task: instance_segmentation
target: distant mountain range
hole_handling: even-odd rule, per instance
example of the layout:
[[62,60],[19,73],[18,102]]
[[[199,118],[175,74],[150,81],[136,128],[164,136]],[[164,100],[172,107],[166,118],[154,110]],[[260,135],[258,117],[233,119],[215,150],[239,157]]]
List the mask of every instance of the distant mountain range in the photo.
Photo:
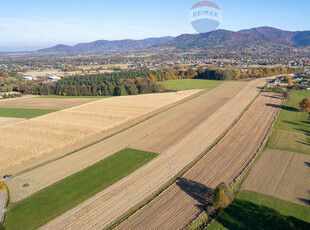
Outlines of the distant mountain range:
[[61,44],[50,48],[40,50],[37,52],[44,53],[65,53],[69,54],[78,53],[105,53],[119,51],[134,50],[147,48],[152,46],[156,44],[163,43],[170,41],[175,38],[167,36],[168,37],[153,38],[149,38],[141,40],[129,40],[131,39],[123,40],[110,41],[104,40],[100,40],[88,43],[81,43],[74,46],[70,46]]
[[168,42],[162,44],[158,44],[153,47],[165,48],[188,49],[205,49],[224,48],[228,49],[243,48],[263,46],[278,46],[301,47],[306,47],[310,46],[310,31],[295,32],[285,31],[270,27],[260,27],[251,29],[243,30],[236,32],[224,30],[216,30],[216,31],[203,34],[186,34],[179,36],[172,40]]
[[200,49],[215,49],[220,48],[231,49],[264,46],[275,46],[298,47],[310,47],[310,31],[298,31],[296,32],[286,31],[270,27],[259,27],[236,32],[225,30],[216,30],[216,31],[203,34],[184,34],[177,37],[176,38],[172,37],[150,38],[142,40],[125,40],[111,41],[101,40],[89,43],[81,43],[74,46],[60,45],[50,48],[39,50],[38,53],[45,54],[54,54],[97,53],[105,53],[117,51],[123,51],[144,49],[148,48],[155,49],[170,49],[172,48],[181,50]]

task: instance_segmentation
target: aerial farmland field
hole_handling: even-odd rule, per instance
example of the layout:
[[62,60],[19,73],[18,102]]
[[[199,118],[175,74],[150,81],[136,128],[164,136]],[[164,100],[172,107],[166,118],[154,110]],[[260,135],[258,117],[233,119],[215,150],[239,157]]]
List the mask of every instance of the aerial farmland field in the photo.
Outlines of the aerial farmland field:
[[[145,225],[152,229],[162,228],[165,229],[180,229],[184,228],[199,216],[202,211],[200,207],[206,204],[205,198],[220,182],[224,181],[231,183],[247,166],[253,159],[267,137],[273,123],[280,109],[278,108],[284,100],[271,94],[263,94],[256,100],[247,112],[243,115],[241,119],[213,149],[209,152],[187,173],[179,180],[163,192],[157,197],[118,227],[118,229],[144,229]],[[193,142],[188,142],[190,147],[194,148]],[[279,105],[277,106],[268,106],[268,104]]]
[[16,123],[26,120],[27,119],[20,118],[16,118],[4,117],[0,117],[0,128],[6,126]]
[[196,79],[179,79],[177,80],[170,80],[162,82],[159,83],[163,84],[167,89],[176,90],[183,90],[198,89],[213,88],[217,86],[223,82],[223,81],[210,80]]
[[[155,192],[166,183],[204,151],[218,139],[240,115],[253,99],[256,97],[260,90],[265,84],[265,80],[261,79],[247,84],[241,91],[217,111],[211,115],[203,122],[199,126],[195,128],[174,145],[164,151],[152,161],[129,176],[120,181],[71,210],[47,224],[41,229],[53,229],[57,228],[64,229],[82,227],[88,229],[95,227],[98,228],[105,228],[115,220]],[[237,83],[225,83],[228,84],[239,84]],[[219,116],[221,121],[219,126]],[[232,91],[235,88],[230,87]]]
[[241,184],[243,189],[257,192],[276,197],[285,200],[310,207],[310,193],[309,195],[310,182],[309,178],[310,174],[309,166],[310,160],[310,156],[308,155],[298,153],[288,152],[281,150],[277,150],[267,149],[256,163],[244,182]]
[[6,134],[0,141],[0,155],[1,159],[0,166],[0,171],[52,152],[73,144],[86,138],[108,130],[114,127],[160,108],[183,99],[198,92],[197,90],[173,93],[153,94],[122,97],[108,98],[92,102],[82,105],[52,113],[9,126],[0,128],[0,132]]
[[26,118],[28,119],[44,115],[55,112],[58,110],[44,109],[32,109],[14,108],[0,108],[0,117],[19,118]]
[[[129,149],[125,149],[88,168],[49,187],[30,197],[12,205],[6,216],[6,222],[5,226],[9,229],[33,229],[41,226],[56,216],[57,216],[104,189],[132,172],[156,157],[156,154],[152,153]],[[46,207],[44,210],[36,207]]]
[[297,90],[292,92],[289,98],[286,102],[279,115],[279,117],[276,123],[274,132],[269,141],[268,146],[270,148],[303,153],[308,155],[310,152],[310,144],[309,140],[310,124],[308,117],[309,117],[308,113],[300,111],[299,104],[304,98],[310,98],[310,91]]
[[269,230],[278,229],[308,229],[310,226],[310,209],[307,207],[293,203],[287,202],[274,197],[261,194],[254,192],[244,190],[238,193],[234,202],[223,215],[216,219],[211,225],[206,228],[207,230],[246,229],[271,229]]
[[74,97],[54,96],[24,96],[20,98],[1,100],[0,103],[0,108],[15,108],[22,109],[20,108],[27,109],[39,109],[60,110],[65,109],[83,104],[101,99],[102,99],[102,97],[98,98],[94,97]]

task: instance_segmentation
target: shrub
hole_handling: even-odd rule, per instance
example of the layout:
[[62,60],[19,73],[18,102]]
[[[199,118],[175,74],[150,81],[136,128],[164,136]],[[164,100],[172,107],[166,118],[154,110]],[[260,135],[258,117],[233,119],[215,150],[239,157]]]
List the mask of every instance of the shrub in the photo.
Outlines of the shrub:
[[301,111],[306,112],[308,112],[309,114],[309,118],[310,120],[310,98],[304,98],[300,103],[300,107]]
[[5,228],[2,223],[1,221],[0,223],[0,230],[5,230]]
[[6,190],[6,186],[4,182],[0,182],[0,191]]
[[264,88],[263,89],[262,91],[265,92],[280,93],[284,93],[286,91],[284,89],[279,86],[275,86],[275,87],[266,88],[268,87]]
[[229,185],[228,185],[224,182],[222,182],[216,187],[213,198],[213,202],[212,202],[215,209],[220,210],[222,210],[226,208],[231,204],[234,199],[234,195],[232,190]]

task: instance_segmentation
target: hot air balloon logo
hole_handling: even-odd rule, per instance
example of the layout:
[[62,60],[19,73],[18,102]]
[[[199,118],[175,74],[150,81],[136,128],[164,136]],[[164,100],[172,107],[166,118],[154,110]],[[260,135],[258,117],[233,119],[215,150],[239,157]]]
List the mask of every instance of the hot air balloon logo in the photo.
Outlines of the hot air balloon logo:
[[201,1],[192,6],[190,10],[190,22],[194,29],[199,33],[205,33],[210,32],[216,30],[219,26],[222,20],[222,14],[221,10],[218,5],[212,2],[208,1]]

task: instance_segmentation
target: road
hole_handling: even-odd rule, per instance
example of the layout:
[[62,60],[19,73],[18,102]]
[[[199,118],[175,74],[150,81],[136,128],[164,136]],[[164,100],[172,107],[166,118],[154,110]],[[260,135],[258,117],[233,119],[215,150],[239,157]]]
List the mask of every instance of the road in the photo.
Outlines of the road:
[[5,206],[6,206],[6,202],[7,198],[6,191],[0,191],[0,221],[2,220],[3,216],[4,215],[6,211]]

